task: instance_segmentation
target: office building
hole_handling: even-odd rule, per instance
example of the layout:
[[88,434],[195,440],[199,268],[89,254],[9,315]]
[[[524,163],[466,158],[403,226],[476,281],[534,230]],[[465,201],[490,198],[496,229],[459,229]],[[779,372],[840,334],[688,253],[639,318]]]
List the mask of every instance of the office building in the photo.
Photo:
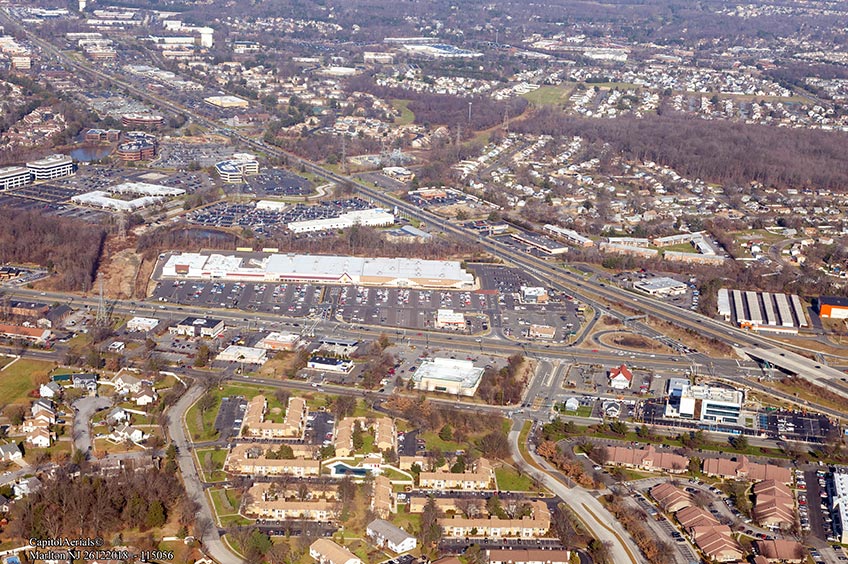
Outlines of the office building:
[[67,176],[73,175],[75,170],[73,160],[70,156],[59,154],[55,154],[44,158],[26,163],[26,166],[35,181],[50,180]]

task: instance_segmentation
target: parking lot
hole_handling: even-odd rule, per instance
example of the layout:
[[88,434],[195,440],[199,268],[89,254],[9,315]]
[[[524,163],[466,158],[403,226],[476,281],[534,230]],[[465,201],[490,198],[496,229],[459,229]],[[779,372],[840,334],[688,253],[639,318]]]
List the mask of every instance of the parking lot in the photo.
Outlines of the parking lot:
[[252,192],[259,196],[273,196],[282,197],[305,196],[310,194],[314,191],[312,183],[306,178],[284,170],[272,169],[263,172],[256,176],[249,178],[247,184],[247,190]]
[[214,426],[221,440],[226,440],[232,437],[238,436],[243,422],[243,417],[247,407],[247,401],[242,397],[228,397],[223,397],[217,414]]
[[308,444],[317,445],[323,444],[332,438],[333,431],[335,422],[333,416],[328,412],[310,412],[307,419],[305,440]]
[[374,206],[359,198],[322,201],[314,205],[296,204],[282,210],[259,209],[254,202],[241,204],[221,202],[194,212],[187,216],[188,220],[199,225],[218,227],[237,227],[248,228],[257,234],[275,234],[285,229],[287,224],[292,222],[319,219],[334,218],[351,211],[369,209]]
[[831,431],[832,426],[827,417],[818,414],[783,411],[774,411],[760,414],[758,418],[759,427],[771,437],[805,441],[806,442],[822,442]]

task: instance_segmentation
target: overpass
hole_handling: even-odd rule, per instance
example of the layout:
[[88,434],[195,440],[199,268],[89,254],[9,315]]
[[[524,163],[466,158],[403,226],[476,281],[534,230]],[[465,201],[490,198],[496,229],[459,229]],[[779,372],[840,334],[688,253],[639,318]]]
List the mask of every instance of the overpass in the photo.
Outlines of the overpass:
[[848,375],[844,372],[798,354],[784,349],[773,347],[760,347],[756,348],[743,348],[737,350],[757,362],[775,367],[786,373],[797,376],[815,385],[831,391],[843,397],[848,398]]

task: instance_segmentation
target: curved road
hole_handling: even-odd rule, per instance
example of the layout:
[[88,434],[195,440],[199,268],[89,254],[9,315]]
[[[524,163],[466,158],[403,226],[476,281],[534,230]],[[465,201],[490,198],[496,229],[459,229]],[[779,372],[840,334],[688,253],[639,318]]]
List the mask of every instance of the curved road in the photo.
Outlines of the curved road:
[[197,503],[199,507],[197,517],[199,533],[203,544],[211,557],[221,564],[243,564],[242,560],[233,553],[222,541],[208,502],[205,496],[203,485],[198,475],[186,435],[183,423],[184,416],[191,405],[203,395],[205,389],[201,386],[195,383],[168,412],[168,431],[172,441],[177,449],[177,460],[184,482],[187,495]]
[[[630,563],[639,564],[643,561],[639,550],[627,533],[622,530],[621,526],[616,520],[589,491],[579,487],[569,488],[546,471],[542,471],[526,462],[519,451],[519,439],[520,431],[524,423],[524,419],[516,419],[509,435],[510,446],[513,458],[522,470],[537,479],[575,512],[584,523],[589,531],[600,541],[608,544],[613,563],[620,564]],[[529,454],[538,465],[555,472],[547,463],[528,449]]]

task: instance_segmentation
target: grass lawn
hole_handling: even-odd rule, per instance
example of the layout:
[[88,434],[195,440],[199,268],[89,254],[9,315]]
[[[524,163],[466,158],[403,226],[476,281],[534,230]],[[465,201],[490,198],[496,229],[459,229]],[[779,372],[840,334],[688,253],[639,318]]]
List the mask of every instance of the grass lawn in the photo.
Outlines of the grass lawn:
[[691,243],[685,242],[687,243],[680,243],[675,245],[665,246],[661,248],[661,251],[688,252],[697,254],[697,251],[695,247],[693,247]]
[[461,450],[467,449],[468,445],[454,441],[446,441],[440,438],[437,432],[433,431],[421,433],[418,436],[425,441],[427,449],[433,449],[438,448],[443,452]]
[[[28,403],[27,393],[36,388],[36,383],[40,380],[46,381],[49,374],[54,365],[52,362],[27,359],[20,359],[0,373],[0,405],[8,405],[14,403]],[[5,356],[2,361],[7,364]]]
[[517,470],[509,466],[500,466],[495,469],[495,472],[499,491],[535,491],[532,480],[528,475],[519,474]]
[[238,516],[238,510],[240,505],[240,501],[236,492],[230,489],[215,488],[209,490],[209,495],[212,501],[217,516],[220,518],[227,516]]
[[397,526],[413,534],[420,530],[421,524],[421,514],[417,514],[409,513],[407,504],[398,504],[398,512],[392,517],[391,521]]
[[567,103],[574,89],[573,87],[553,86],[543,86],[533,91],[520,96],[534,104],[542,106],[563,104]]
[[[218,481],[222,481],[226,479],[226,474],[222,471],[228,451],[225,449],[202,449],[196,451],[200,466],[204,476],[204,481],[211,482]],[[211,472],[207,472],[205,460],[208,454],[210,458],[211,468]]]
[[563,408],[559,410],[562,414],[571,416],[584,417],[591,417],[592,413],[592,406],[579,405],[576,411],[566,410],[563,406]]
[[408,125],[413,123],[415,119],[415,115],[408,107],[410,100],[394,99],[391,102],[395,109],[401,111],[401,116],[395,119],[395,125]]
[[215,389],[208,392],[214,396],[215,402],[212,407],[202,414],[196,403],[186,412],[186,424],[188,428],[190,438],[195,441],[215,440],[218,434],[214,428],[214,424],[222,398],[228,396],[241,396],[250,399],[263,392],[263,389],[249,385],[227,385],[220,389]]

